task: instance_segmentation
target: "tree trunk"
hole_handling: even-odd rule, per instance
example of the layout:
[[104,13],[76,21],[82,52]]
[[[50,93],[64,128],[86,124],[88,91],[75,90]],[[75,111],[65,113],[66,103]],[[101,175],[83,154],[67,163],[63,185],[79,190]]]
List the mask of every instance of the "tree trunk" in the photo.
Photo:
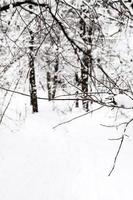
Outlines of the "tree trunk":
[[48,70],[47,75],[47,83],[48,97],[49,102],[52,98],[51,89],[51,74]]
[[87,112],[89,109],[89,102],[90,101],[86,100],[88,96],[89,89],[88,87],[89,75],[90,63],[91,65],[90,60],[90,51],[87,51],[86,54],[88,55],[84,55],[82,60],[81,67],[81,87],[83,94],[83,99],[82,104],[83,102],[83,107]]
[[57,41],[56,48],[55,52],[51,52],[54,53],[55,63],[51,65],[50,63],[52,62],[49,60],[50,55],[49,57],[48,55],[47,61],[49,69],[47,73],[47,82],[48,96],[49,102],[52,99],[56,98],[55,97],[56,92],[58,83],[58,78],[59,62],[59,47],[60,39],[58,36]]
[[[79,86],[80,82],[79,77],[77,71],[75,74],[75,83],[77,87]],[[79,107],[78,94],[79,94],[78,89],[75,94],[76,99],[75,103],[75,107],[78,108]]]
[[[88,92],[91,92],[91,85],[89,85],[89,77],[91,83],[92,69],[92,57],[91,53],[92,49],[91,50],[92,44],[92,31],[91,22],[88,26],[88,24],[86,24],[85,19],[80,19],[80,31],[81,31],[80,35],[82,38],[85,44],[85,53],[84,52],[81,61],[81,87],[83,95],[83,99],[82,104],[83,104],[83,108],[87,111],[89,110],[89,101],[87,100],[88,94]],[[88,48],[86,48],[87,44],[88,46]]]
[[30,92],[30,96],[31,100],[32,110],[33,113],[38,112],[38,108],[37,93],[36,84],[35,75],[34,60],[34,47],[33,49],[34,39],[33,33],[34,32],[30,31],[30,35],[31,39],[30,38],[30,43],[29,50],[30,48],[29,55],[29,76]]
[[[56,61],[54,67],[54,73],[53,78],[52,82],[53,80],[52,93],[52,97],[54,100],[55,96],[58,82],[58,77],[57,73],[59,69],[59,46],[57,45],[56,53],[55,57],[56,55]],[[59,38],[58,41],[59,43]]]

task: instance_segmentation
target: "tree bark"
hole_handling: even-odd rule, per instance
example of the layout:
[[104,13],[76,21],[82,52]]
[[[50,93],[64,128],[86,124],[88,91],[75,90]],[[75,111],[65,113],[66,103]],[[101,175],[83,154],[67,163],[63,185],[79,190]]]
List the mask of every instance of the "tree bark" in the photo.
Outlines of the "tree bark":
[[34,39],[33,33],[34,32],[30,31],[30,43],[29,50],[30,48],[29,55],[29,76],[30,92],[30,96],[32,108],[32,111],[33,113],[38,112],[38,106],[37,95],[36,82],[35,75],[34,60],[34,47],[33,49]]
[[83,110],[84,108],[87,112],[89,109],[89,102],[90,101],[86,100],[88,96],[88,92],[91,92],[91,84],[89,87],[89,77],[91,80],[92,72],[92,57],[91,53],[92,49],[91,50],[92,44],[92,31],[91,22],[90,24],[86,24],[85,19],[81,18],[83,19],[80,19],[80,29],[81,33],[80,35],[84,42],[86,47],[88,44],[88,48],[85,47],[85,54],[84,52],[81,61],[81,87],[83,95],[83,100],[82,102],[83,106]]

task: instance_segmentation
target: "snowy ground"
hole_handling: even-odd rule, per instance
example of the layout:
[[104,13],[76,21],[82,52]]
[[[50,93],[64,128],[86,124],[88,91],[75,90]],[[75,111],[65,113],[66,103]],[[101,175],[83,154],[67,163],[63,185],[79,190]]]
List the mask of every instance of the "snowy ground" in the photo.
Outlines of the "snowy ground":
[[125,140],[114,171],[110,177],[107,177],[112,167],[114,158],[118,148],[120,141],[111,141],[108,139],[121,137],[122,129],[108,128],[102,126],[99,124],[108,124],[112,123],[112,119],[108,117],[108,109],[100,110],[93,114],[88,115],[65,124],[53,129],[53,127],[60,123],[83,113],[84,112],[74,109],[72,113],[67,111],[63,113],[58,110],[50,103],[40,101],[40,112],[34,115],[30,114],[23,125],[21,124],[20,130],[12,132],[7,130],[6,128],[1,128],[0,133],[0,199],[3,200],[108,200],[133,200],[133,194],[132,186],[133,182],[133,163],[132,159],[133,149],[133,144],[132,127],[130,126],[127,131],[130,137]]

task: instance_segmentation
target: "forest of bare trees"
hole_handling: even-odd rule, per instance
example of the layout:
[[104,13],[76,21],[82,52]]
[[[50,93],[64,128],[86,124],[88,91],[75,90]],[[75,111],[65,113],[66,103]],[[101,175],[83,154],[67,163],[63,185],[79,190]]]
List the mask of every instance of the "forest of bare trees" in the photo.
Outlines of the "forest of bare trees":
[[[81,2],[72,0],[68,1],[62,0],[57,0],[53,1],[47,0],[3,0],[0,4],[0,86],[1,98],[6,98],[7,94],[13,95],[14,93],[20,95],[25,95],[30,97],[30,103],[32,107],[32,112],[39,112],[38,98],[51,101],[74,101],[76,107],[82,106],[85,111],[89,111],[91,104],[95,103],[104,106],[127,109],[125,105],[119,105],[114,99],[115,95],[123,94],[132,99],[133,94],[132,90],[133,84],[132,78],[133,74],[132,69],[133,60],[132,56],[133,52],[132,45],[132,29],[133,25],[132,21],[133,15],[132,9],[133,5],[131,1],[97,0],[85,0]],[[3,116],[11,99],[10,97],[6,105],[2,106],[1,100],[1,116]],[[38,96],[38,90],[44,91],[44,96]],[[122,43],[123,48],[119,47]]]
[[[118,141],[119,144],[115,150],[115,155],[108,176],[110,176],[114,170],[125,138],[129,138],[127,131],[129,125],[133,124],[133,33],[133,0],[1,0],[0,3],[0,128],[2,127],[13,130],[28,118],[26,116],[36,116],[43,112],[38,119],[39,123],[35,127],[35,133],[43,123],[42,116],[46,116],[45,122],[47,123],[49,119],[53,114],[47,119],[48,112],[47,105],[59,114],[60,119],[57,124],[53,124],[52,131],[61,126],[90,114],[101,112],[106,112],[106,118],[110,120],[110,123],[100,124],[103,128],[114,128],[117,130],[122,127],[120,137],[110,138],[109,141]],[[75,125],[74,134],[74,139],[78,131],[75,133],[75,128],[80,127],[78,132],[82,132],[88,136],[91,131],[99,134],[98,126],[91,129],[91,117],[86,123]],[[62,141],[65,141],[61,148],[65,143],[68,153],[70,148],[68,143],[69,139],[64,135],[70,131],[65,130]],[[85,155],[88,149],[88,143],[91,146],[91,142],[77,145],[73,151],[80,153],[80,146],[86,144]],[[72,118],[67,119],[62,117],[69,113],[73,114],[76,109],[78,115],[72,115]],[[33,129],[27,129],[27,132],[34,132],[34,126],[31,125],[37,120],[35,119],[29,123]],[[86,127],[87,122],[90,126],[89,131]],[[46,135],[50,130],[47,125]],[[43,102],[44,110],[40,110]],[[54,144],[58,143],[56,137]],[[94,140],[97,140],[94,135]],[[50,140],[51,149],[51,137]]]

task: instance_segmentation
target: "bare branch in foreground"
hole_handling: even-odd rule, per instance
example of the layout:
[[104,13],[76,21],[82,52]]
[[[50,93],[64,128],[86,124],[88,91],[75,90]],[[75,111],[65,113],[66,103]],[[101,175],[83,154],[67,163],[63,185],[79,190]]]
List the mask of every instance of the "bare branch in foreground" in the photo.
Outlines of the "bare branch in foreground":
[[120,151],[122,147],[122,145],[124,141],[125,135],[123,134],[121,138],[119,138],[120,141],[121,139],[120,144],[118,148],[118,150],[114,159],[113,167],[112,168],[108,175],[109,177],[111,175],[115,168],[116,164]]
[[133,118],[131,119],[127,122],[125,127],[124,132],[125,133],[129,124],[133,121]]
[[4,110],[0,119],[0,124],[1,124],[5,115],[6,111],[7,111],[10,104],[15,91],[19,83],[20,79],[19,79],[16,84],[14,90],[13,90],[9,100]]
[[104,107],[105,106],[101,106],[93,110],[87,112],[81,115],[79,115],[71,119],[58,124],[59,125],[54,126],[53,129],[54,129],[62,125],[66,124],[75,120],[82,117],[87,115],[100,109]]
[[[121,137],[117,138],[108,139],[111,141],[121,140],[123,138]],[[130,136],[126,135],[124,135],[128,137]]]
[[[104,102],[99,100],[99,101],[89,96],[87,96],[89,97],[85,99],[93,102],[99,105],[101,105],[101,107],[117,108],[126,109],[128,110],[133,109],[133,107],[127,107],[119,106],[112,104],[107,104]],[[81,101],[84,99],[82,98],[59,98],[55,97],[54,99],[51,99],[51,101],[77,101],[75,100]],[[16,91],[10,89],[6,89],[6,88],[0,86],[0,89],[3,90],[16,94],[28,97],[30,97],[30,95],[22,92]],[[37,99],[42,100],[47,100],[45,101],[49,100],[47,97],[37,97]]]

